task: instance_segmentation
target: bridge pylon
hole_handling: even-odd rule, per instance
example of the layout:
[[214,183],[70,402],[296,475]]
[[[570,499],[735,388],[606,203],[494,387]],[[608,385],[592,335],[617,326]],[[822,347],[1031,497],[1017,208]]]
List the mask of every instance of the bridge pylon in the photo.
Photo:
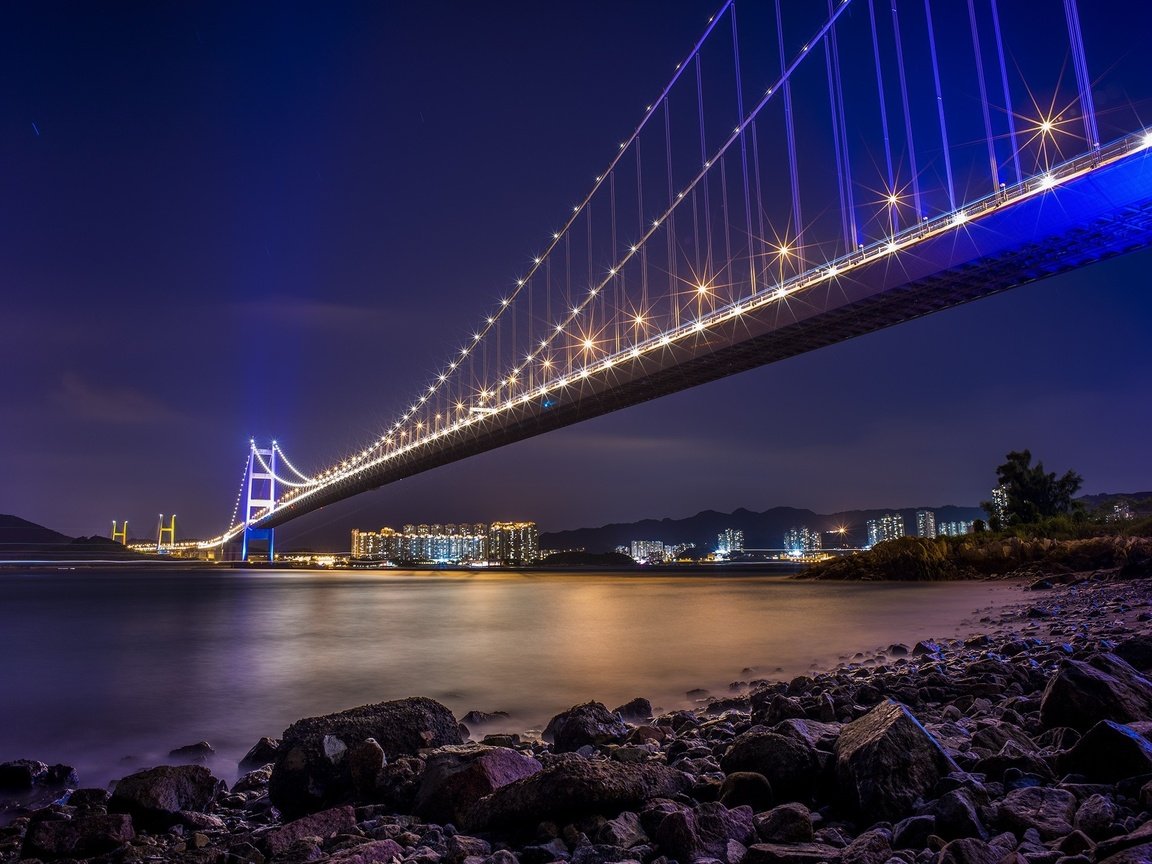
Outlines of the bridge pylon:
[[112,520],[112,527],[111,538],[113,542],[119,542],[127,546],[127,520],[124,520],[122,527],[118,528],[118,524],[116,520]]
[[244,514],[244,528],[242,538],[241,561],[248,561],[251,550],[250,545],[253,540],[267,541],[268,561],[274,561],[274,528],[254,528],[251,523],[261,511],[273,508],[276,500],[276,465],[277,447],[259,448],[253,439],[250,443],[250,449],[246,483],[246,500]]
[[176,515],[172,514],[168,526],[164,522],[164,514],[160,514],[159,519],[157,533],[157,553],[163,551],[166,537],[170,547],[175,545],[175,525]]

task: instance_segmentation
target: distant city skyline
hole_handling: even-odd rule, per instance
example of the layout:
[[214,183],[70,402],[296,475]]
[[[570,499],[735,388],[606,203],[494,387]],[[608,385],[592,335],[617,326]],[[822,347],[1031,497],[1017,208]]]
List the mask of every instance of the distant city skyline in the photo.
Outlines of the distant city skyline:
[[[0,217],[0,252],[6,267],[5,416],[0,431],[0,510],[72,535],[107,534],[113,520],[151,530],[159,513],[176,513],[181,536],[210,537],[227,526],[249,437],[281,440],[304,471],[315,470],[370,436],[529,264],[699,37],[716,4],[593,1],[500,10],[462,5],[446,16],[434,6],[311,7],[268,27],[266,9],[214,2],[185,6],[16,5],[3,10],[0,89],[13,112],[7,154],[10,206]],[[1152,254],[1143,251],[648,403],[458,463],[327,508],[278,530],[279,546],[336,546],[354,526],[499,519],[530,510],[543,531],[783,504],[820,511],[935,507],[984,501],[1005,452],[1028,447],[1052,469],[1079,471],[1088,494],[1152,488],[1144,431],[1152,424],[1152,403],[1144,399],[1152,358],[1142,347],[1152,326],[1152,296],[1140,291]],[[1103,89],[1099,109],[1152,116],[1139,36],[1152,28],[1152,9],[1137,4],[1124,21],[1096,15],[1085,32],[1091,61],[1130,86]],[[466,81],[470,98],[450,99]]]

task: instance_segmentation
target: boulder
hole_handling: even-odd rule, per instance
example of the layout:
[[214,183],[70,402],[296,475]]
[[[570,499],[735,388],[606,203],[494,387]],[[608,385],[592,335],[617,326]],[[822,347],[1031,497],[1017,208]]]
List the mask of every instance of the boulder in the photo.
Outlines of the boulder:
[[662,852],[678,861],[687,862],[702,858],[727,859],[728,842],[732,840],[745,845],[755,839],[756,835],[751,808],[741,807],[730,810],[721,804],[713,802],[700,804],[694,809],[685,809],[669,814],[661,823],[654,839]]
[[591,761],[573,756],[557,761],[540,772],[497,789],[474,805],[463,821],[465,827],[476,830],[510,827],[531,827],[545,820],[563,824],[591,815],[614,816],[625,810],[636,810],[645,802],[654,798],[665,798],[688,791],[690,779],[679,771],[654,763],[636,764],[613,761]]
[[841,860],[841,850],[823,843],[809,842],[810,843],[788,844],[764,843],[750,846],[741,864],[838,864]]
[[628,723],[639,724],[645,723],[651,719],[653,715],[651,702],[647,698],[638,697],[616,708],[613,712]]
[[429,822],[450,822],[460,824],[468,810],[478,801],[498,788],[536,773],[542,769],[541,763],[536,759],[507,748],[472,744],[446,746],[426,754],[426,764],[415,803],[414,813]]
[[1131,776],[1152,773],[1152,743],[1133,729],[1108,720],[1103,720],[1095,725],[1070,749],[1059,755],[1057,762],[1062,772],[1081,774],[1092,782],[1113,783]]
[[837,778],[849,805],[868,819],[893,821],[908,815],[918,800],[924,799],[940,779],[958,768],[937,742],[902,704],[886,700],[858,719],[844,726],[835,746]]
[[884,864],[892,854],[891,840],[892,836],[890,831],[880,828],[874,828],[860,834],[844,849],[841,855],[841,864]]
[[1152,859],[1152,844],[1144,844],[1121,851],[1104,858],[1097,858],[1098,864],[1148,864]]
[[246,773],[275,762],[280,744],[280,739],[276,739],[265,736],[260,738],[240,761],[237,768],[241,774]]
[[348,751],[372,738],[388,759],[415,754],[422,749],[462,743],[458,725],[448,708],[423,696],[368,705],[333,714],[299,720],[285,731],[276,759],[269,787],[270,799],[289,819],[357,799],[357,793]]
[[327,859],[327,864],[392,864],[399,861],[404,857],[406,850],[397,841],[390,839],[370,841],[351,847],[340,850]]
[[1005,859],[1004,850],[996,846],[991,845],[977,838],[964,838],[951,841],[944,846],[937,860],[937,864],[1001,864]]
[[341,834],[350,833],[356,826],[355,810],[348,805],[317,812],[289,822],[281,826],[274,828],[264,835],[264,843],[269,853],[274,856],[281,854],[297,841],[307,837],[318,837],[325,839]]
[[799,740],[772,732],[749,731],[735,738],[721,760],[721,767],[726,774],[737,772],[752,772],[765,776],[776,798],[785,801],[793,800],[808,801],[812,799],[819,777],[819,763],[813,748]]
[[1139,634],[1131,637],[1118,644],[1115,648],[1113,653],[1136,669],[1142,672],[1152,671],[1152,635]]
[[599,702],[589,702],[572,708],[553,717],[542,733],[543,740],[552,742],[556,753],[574,752],[584,746],[622,742],[631,731],[628,725]]
[[774,802],[773,789],[765,776],[755,772],[735,771],[726,776],[719,790],[719,801],[730,808],[746,805],[751,807],[754,812],[764,811],[771,807]]
[[46,859],[65,858],[86,858],[112,852],[135,838],[131,816],[125,814],[101,814],[54,821],[37,821],[30,826],[25,837],[21,857]]
[[809,809],[803,803],[791,802],[773,808],[755,817],[755,823],[760,840],[766,843],[800,843],[811,842],[815,837]]
[[951,840],[975,837],[982,840],[988,840],[988,834],[978,814],[976,805],[969,791],[963,787],[947,792],[930,805],[928,813],[934,817],[934,833],[946,840]]
[[212,755],[216,752],[209,742],[203,740],[196,743],[175,748],[169,752],[168,757],[180,763],[205,764]]
[[1040,721],[1044,728],[1067,726],[1083,732],[1104,719],[1122,723],[1152,719],[1152,683],[1120,658],[1111,654],[1097,654],[1088,661],[1064,660],[1056,672],[1049,680],[1043,694],[1040,709]]
[[136,823],[144,827],[162,830],[176,823],[180,811],[205,811],[226,788],[224,782],[213,776],[206,767],[195,765],[180,766],[158,766],[137,772],[118,781],[108,803],[110,813],[129,813]]
[[1116,818],[1116,806],[1107,796],[1097,793],[1090,796],[1082,802],[1076,811],[1073,823],[1076,829],[1081,831],[1092,839],[1099,840],[1107,836],[1112,824]]
[[36,787],[51,788],[60,788],[71,785],[76,785],[78,781],[74,770],[69,766],[59,764],[51,766],[36,760],[22,759],[0,763],[0,792],[19,792],[31,790]]
[[1002,827],[1020,834],[1034,828],[1042,839],[1051,840],[1071,833],[1076,810],[1076,798],[1071,792],[1062,789],[1034,786],[1012,790],[999,802],[998,817]]

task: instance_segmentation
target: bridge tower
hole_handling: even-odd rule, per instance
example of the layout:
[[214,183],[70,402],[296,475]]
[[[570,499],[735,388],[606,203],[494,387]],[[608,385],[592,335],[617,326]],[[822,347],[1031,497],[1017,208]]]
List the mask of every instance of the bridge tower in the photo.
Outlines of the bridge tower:
[[127,520],[124,520],[122,527],[118,529],[116,520],[113,520],[111,538],[113,542],[119,542],[126,546],[127,544]]
[[251,522],[260,511],[274,506],[276,497],[276,480],[275,476],[277,448],[258,448],[254,440],[251,440],[246,485],[246,501],[244,515],[245,525],[242,538],[241,561],[249,561],[250,543],[254,540],[266,540],[268,545],[268,562],[274,561],[274,528],[253,528]]
[[169,546],[175,546],[175,523],[176,515],[172,514],[169,524],[165,526],[164,519],[164,514],[160,514],[157,532],[157,553],[162,552],[166,537]]

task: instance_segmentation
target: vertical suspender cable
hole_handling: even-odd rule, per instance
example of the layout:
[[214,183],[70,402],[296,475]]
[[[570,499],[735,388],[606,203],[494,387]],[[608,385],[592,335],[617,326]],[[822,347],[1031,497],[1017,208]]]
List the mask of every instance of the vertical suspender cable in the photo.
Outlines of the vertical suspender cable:
[[891,0],[891,6],[896,54],[901,92],[906,139],[908,150],[915,215],[915,220],[919,221],[922,214],[918,172],[909,103],[907,83],[902,44],[896,0]]
[[968,8],[973,48],[975,58],[983,120],[989,160],[990,175],[994,193],[998,188],[998,165],[995,147],[995,143],[992,133],[984,68],[984,61],[977,23],[974,0],[968,0]]
[[[744,130],[740,130],[740,142],[746,237],[749,253],[749,270],[750,292],[754,294],[756,290],[755,267],[751,259],[752,245],[752,233],[751,200],[747,151],[747,143]],[[742,122],[744,115],[743,86],[739,47],[739,40],[735,5],[731,9],[731,17],[738,120]],[[733,275],[736,269],[732,267]],[[736,282],[734,278],[730,281]]]
[[1023,177],[1020,161],[1020,154],[1015,125],[1015,121],[1004,53],[1002,36],[998,11],[997,0],[990,0],[995,38],[999,62],[1002,88],[1004,97],[1005,112],[1009,130],[1009,137],[1016,182],[1022,181]]
[[954,211],[956,207],[950,152],[943,101],[935,36],[930,5],[930,0],[924,0],[925,12],[934,80],[936,98],[945,167],[945,171],[949,200],[949,211]]
[[887,174],[887,193],[893,195],[896,191],[889,128],[886,105],[886,100],[880,55],[877,22],[874,7],[874,0],[868,0],[873,46],[873,52],[877,83],[881,124]]
[[1086,56],[1076,0],[1064,0],[1064,4],[1083,118],[1085,128],[1086,142],[1089,148],[1094,149],[1099,148],[1099,137],[1092,93],[1092,83],[1088,73]]
[[[794,244],[798,261],[803,265],[802,252],[802,221],[795,141],[795,134],[790,77],[784,77],[784,100],[785,120],[791,185]],[[777,31],[777,40],[780,62],[781,77],[786,76],[786,62],[783,35],[781,0],[776,0],[775,7]]]
[[[840,114],[837,99],[836,77],[833,66],[832,45],[833,29],[824,37],[826,77],[827,76],[829,105],[833,136],[841,221],[844,240],[844,252],[852,250],[852,243],[850,230],[851,218],[847,201],[845,185],[845,155],[841,146]],[[832,0],[828,0],[828,12],[832,13]]]

